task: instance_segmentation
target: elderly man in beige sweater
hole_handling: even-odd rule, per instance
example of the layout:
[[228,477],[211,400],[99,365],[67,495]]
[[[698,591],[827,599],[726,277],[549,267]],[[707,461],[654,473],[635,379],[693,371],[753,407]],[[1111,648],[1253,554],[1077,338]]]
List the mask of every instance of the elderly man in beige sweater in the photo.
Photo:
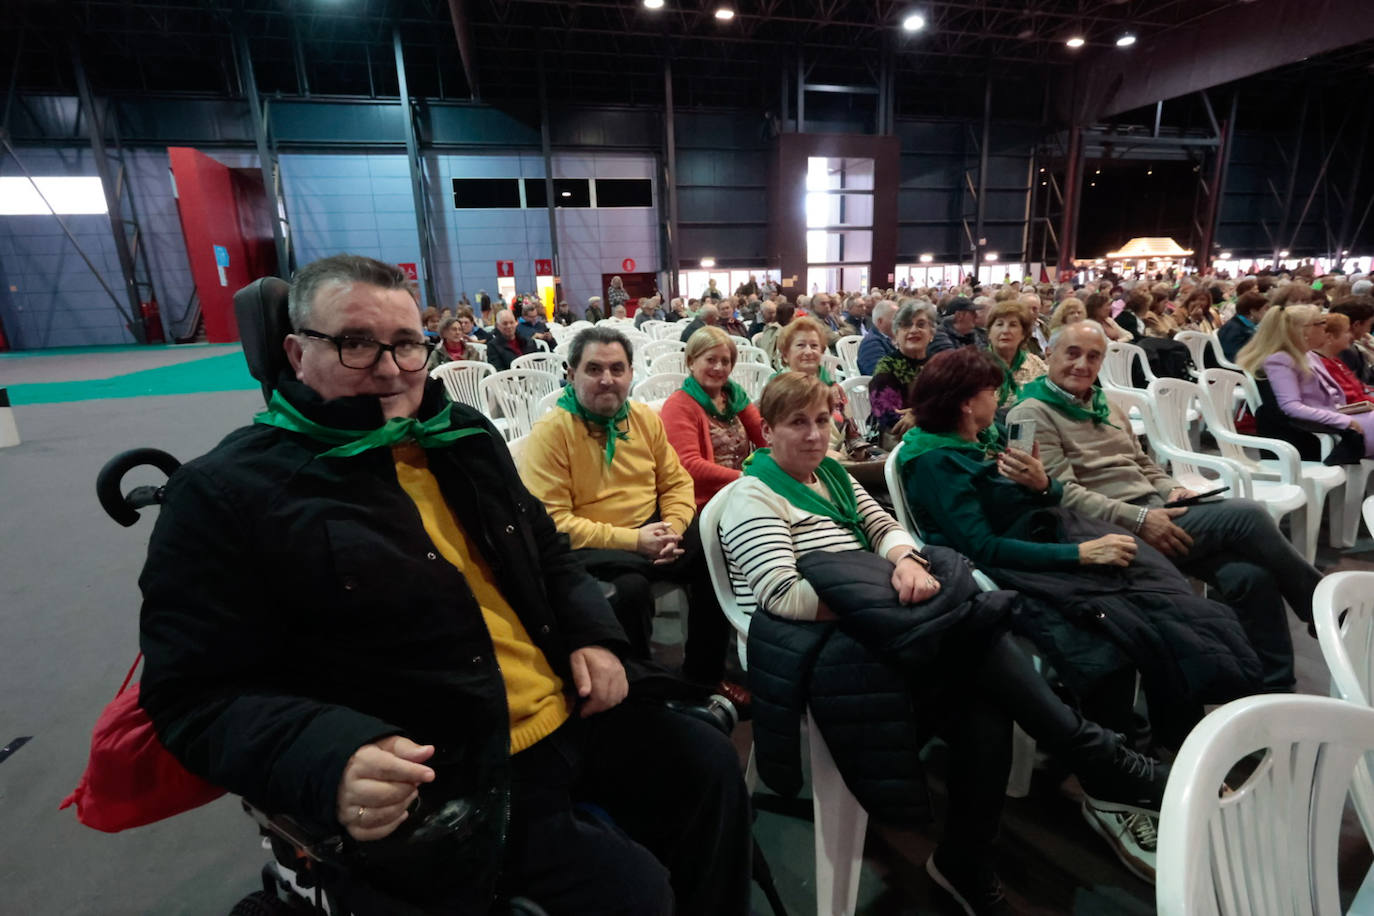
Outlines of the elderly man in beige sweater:
[[1087,320],[1063,327],[1050,340],[1047,376],[1022,388],[1021,399],[1008,414],[1008,423],[1033,419],[1040,458],[1049,475],[1064,482],[1063,506],[1118,525],[1134,533],[1171,558],[1180,570],[1215,587],[1243,624],[1264,666],[1264,687],[1267,692],[1291,692],[1294,682],[1292,645],[1284,608],[1285,598],[1300,620],[1311,621],[1313,591],[1322,575],[1286,540],[1265,507],[1250,499],[1229,499],[1183,508],[1164,508],[1167,502],[1193,495],[1143,452],[1126,416],[1110,405],[1095,383],[1109,342],[1099,324]]

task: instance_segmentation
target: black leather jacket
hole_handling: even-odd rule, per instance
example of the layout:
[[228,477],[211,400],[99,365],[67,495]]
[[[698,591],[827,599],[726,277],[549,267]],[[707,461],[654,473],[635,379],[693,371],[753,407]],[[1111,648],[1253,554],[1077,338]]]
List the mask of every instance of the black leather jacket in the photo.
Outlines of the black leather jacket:
[[[463,575],[438,555],[412,502],[397,482],[391,451],[381,447],[352,458],[318,458],[329,447],[297,433],[259,424],[234,431],[210,453],[185,465],[171,477],[142,578],[141,642],[146,661],[140,699],[166,747],[192,771],[264,808],[336,831],[336,791],[346,762],[360,745],[396,732],[435,748],[436,782],[421,788],[422,811],[446,804],[460,812],[459,845],[445,859],[465,871],[478,898],[490,891],[504,842],[509,803],[509,727],[504,686],[482,616]],[[598,585],[570,559],[566,540],[521,483],[502,438],[479,413],[455,404],[452,427],[486,430],[426,454],[446,500],[481,552],[531,637],[568,685],[570,651],[597,644],[623,654],[626,640]],[[352,398],[326,402],[295,380],[283,380],[278,389],[310,419],[333,427],[371,429],[383,422],[376,400]],[[445,404],[440,387],[430,383],[419,416],[430,417]]]

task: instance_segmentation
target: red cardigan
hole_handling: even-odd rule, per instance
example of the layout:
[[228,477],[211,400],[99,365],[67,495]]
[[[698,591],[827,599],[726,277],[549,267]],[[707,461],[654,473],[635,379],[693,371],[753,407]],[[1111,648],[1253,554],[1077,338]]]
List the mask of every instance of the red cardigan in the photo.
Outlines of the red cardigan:
[[[694,481],[696,505],[699,510],[722,488],[741,476],[741,472],[715,463],[708,416],[704,409],[684,391],[678,390],[668,397],[661,408],[660,415],[669,442],[677,453],[682,464]],[[739,415],[749,441],[757,448],[765,446],[761,426],[761,418],[755,404],[751,403]]]

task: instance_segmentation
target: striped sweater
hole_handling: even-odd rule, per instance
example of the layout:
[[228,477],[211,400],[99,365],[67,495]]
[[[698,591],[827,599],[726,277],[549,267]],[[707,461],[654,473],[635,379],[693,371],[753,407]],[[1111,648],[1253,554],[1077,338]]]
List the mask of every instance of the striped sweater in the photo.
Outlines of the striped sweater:
[[[797,557],[816,550],[836,552],[862,549],[862,545],[852,532],[830,519],[797,508],[757,478],[745,476],[734,486],[721,518],[720,535],[728,566],[732,590],[741,610],[750,614],[758,607],[780,617],[799,620],[815,620],[819,601],[813,587],[799,576],[796,565]],[[916,547],[913,538],[856,482],[851,480],[865,531],[877,554],[884,556],[896,547]]]

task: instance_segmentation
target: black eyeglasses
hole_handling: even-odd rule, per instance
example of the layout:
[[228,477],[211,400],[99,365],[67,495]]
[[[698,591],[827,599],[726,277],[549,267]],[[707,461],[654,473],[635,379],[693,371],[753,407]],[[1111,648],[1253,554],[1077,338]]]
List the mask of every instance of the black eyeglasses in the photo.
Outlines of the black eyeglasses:
[[302,336],[331,342],[335,346],[341,365],[352,369],[367,370],[375,367],[385,352],[390,351],[399,370],[407,372],[419,371],[424,369],[434,345],[428,341],[419,340],[388,344],[370,338],[346,335],[336,336],[327,335],[310,329],[301,329],[296,332]]

